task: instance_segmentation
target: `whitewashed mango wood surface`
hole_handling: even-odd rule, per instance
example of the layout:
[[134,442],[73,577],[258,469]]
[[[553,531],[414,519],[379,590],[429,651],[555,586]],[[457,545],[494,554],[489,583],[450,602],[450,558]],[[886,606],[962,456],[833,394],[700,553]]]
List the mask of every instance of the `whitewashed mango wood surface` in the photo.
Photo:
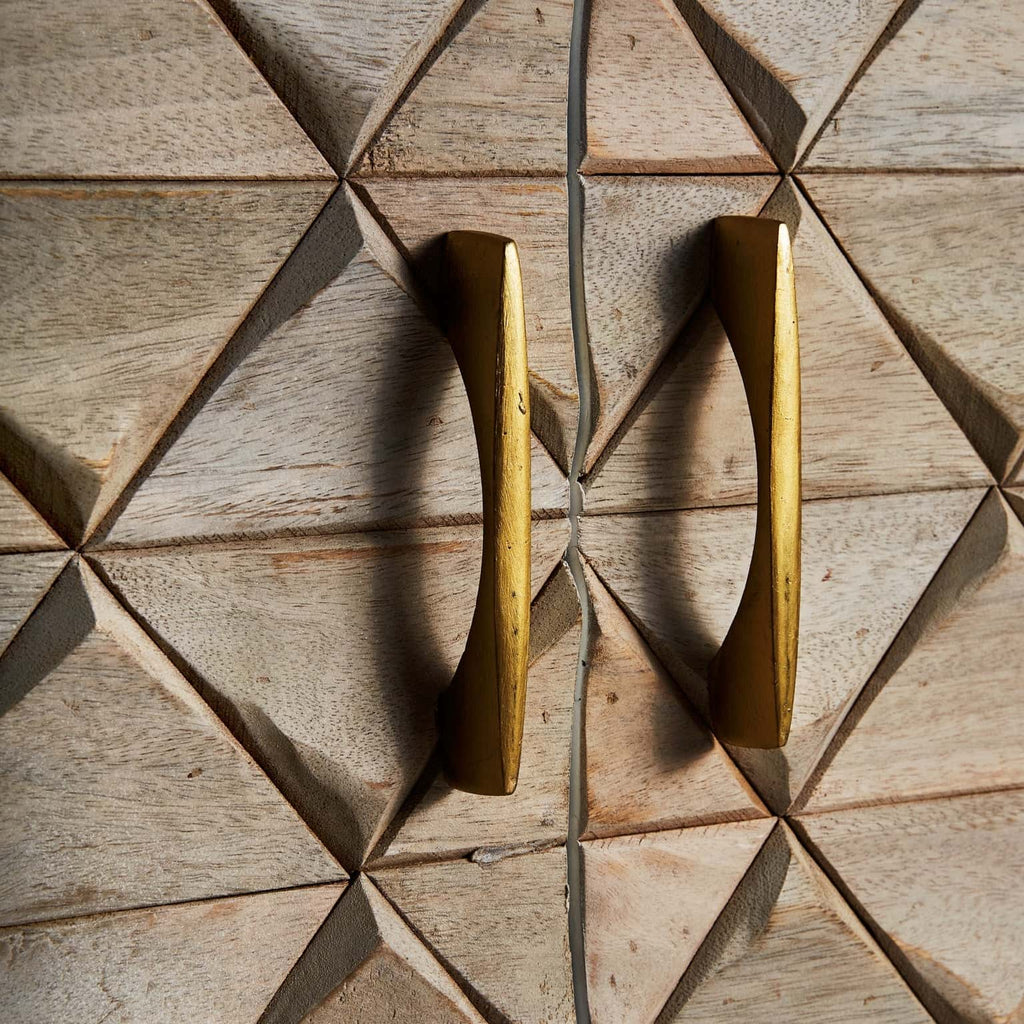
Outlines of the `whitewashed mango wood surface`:
[[0,98],[0,178],[129,178],[140,179],[335,178],[331,169],[210,8],[201,0],[132,0],[114,5],[98,0],[77,0],[70,5],[48,0],[5,1],[0,8],[0,49],[5,54]]
[[22,624],[27,620],[63,567],[69,556],[66,551],[47,551],[8,554],[0,556],[0,655]]
[[61,548],[63,543],[41,516],[25,499],[4,476],[0,473],[0,553],[32,551]]

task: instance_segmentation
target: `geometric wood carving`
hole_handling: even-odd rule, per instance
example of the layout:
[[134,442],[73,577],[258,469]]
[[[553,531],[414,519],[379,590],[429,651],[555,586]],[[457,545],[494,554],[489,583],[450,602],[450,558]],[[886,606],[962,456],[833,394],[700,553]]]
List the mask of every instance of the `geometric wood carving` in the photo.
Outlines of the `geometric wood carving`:
[[63,567],[69,556],[66,551],[54,551],[4,555],[0,557],[0,654],[4,650],[11,639],[33,611]]
[[7,178],[334,179],[330,168],[207,5],[199,0],[132,0],[112,5],[101,0],[78,0],[70,6],[50,0],[37,0],[15,15],[9,10],[0,22],[0,50],[4,55],[4,86],[0,93],[0,176]]
[[337,880],[345,874],[199,697],[86,566],[76,559],[64,572],[0,659],[0,777],[5,798],[0,803],[0,923],[9,924]]
[[[789,222],[793,233],[801,345],[804,499],[986,485],[991,479],[983,463],[921,373],[806,200],[789,181],[769,200],[763,214]],[[756,480],[753,442],[743,385],[723,328],[709,303],[697,313],[587,484],[587,511],[693,507],[754,501]],[[665,322],[660,305],[652,301],[650,313]]]
[[565,171],[566,115],[570,35],[573,5],[571,0],[486,0],[463,6],[446,34],[448,44],[428,57],[356,171],[365,176],[377,174],[492,175],[503,171],[526,175],[561,174]]
[[260,1024],[394,1024],[483,1024],[483,1020],[463,993],[365,875],[360,875],[348,888],[296,964],[260,1020]]
[[[413,299],[415,289],[398,251],[348,187],[343,184],[245,322],[227,352],[191,399],[172,436],[165,439],[102,541],[115,545],[161,543],[191,538],[308,533],[440,522],[480,515],[480,471],[468,401],[450,348]],[[534,505],[542,509],[560,509],[565,503],[565,478],[536,442],[533,459]]]
[[64,544],[40,515],[9,482],[4,476],[0,473],[0,554],[21,551],[36,551],[63,548]]
[[4,365],[0,396],[0,469],[69,541],[79,544],[102,518],[330,194],[332,181],[269,183],[250,182],[159,183],[6,184],[0,188],[0,229],[4,236],[0,267],[7,298],[0,308],[0,359]]
[[342,885],[322,885],[72,919],[0,930],[0,1017],[8,1024],[80,1024],[84,1021],[138,1022],[166,1024],[194,1021],[206,1024],[253,1024],[344,889]]
[[741,114],[672,0],[595,0],[590,4],[586,64],[586,155],[581,166],[584,174],[621,173],[728,173],[775,172],[775,167]]
[[572,984],[567,932],[565,851],[561,848],[478,863],[466,859],[375,869],[372,878],[405,917],[452,976],[456,978],[485,1018],[523,1024],[569,1024],[574,1020]]
[[1018,175],[851,175],[819,174],[802,178],[813,200],[886,312],[929,381],[999,481],[1006,480],[1024,452],[1024,347],[1019,341],[1024,305],[1019,284],[1024,275],[1024,265],[1019,236],[1019,212],[1024,206],[1024,180]]
[[[772,810],[782,814],[800,790],[847,711],[976,508],[981,490],[884,495],[803,503],[803,595],[798,670],[792,732],[787,746],[774,752],[730,747],[730,752]],[[706,670],[734,615],[750,557],[755,511],[750,505],[682,512],[584,518],[580,543],[588,559],[636,623],[658,657],[697,708],[707,709]]]
[[773,819],[754,820],[592,841],[583,843],[586,928],[587,976],[591,1018],[594,1024],[652,1024],[773,826]]
[[854,707],[817,774],[818,780],[799,803],[802,809],[813,810],[1022,785],[1024,781],[1024,631],[1021,626],[1024,603],[1024,526],[995,489],[989,494],[929,586]]

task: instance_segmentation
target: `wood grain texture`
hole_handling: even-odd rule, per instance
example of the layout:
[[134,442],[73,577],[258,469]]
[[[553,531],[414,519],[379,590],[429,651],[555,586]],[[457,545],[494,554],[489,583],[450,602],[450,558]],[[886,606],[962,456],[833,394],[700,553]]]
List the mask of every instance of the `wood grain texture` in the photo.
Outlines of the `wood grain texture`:
[[[164,543],[199,537],[260,536],[402,526],[480,517],[479,465],[468,401],[450,347],[413,299],[414,287],[398,251],[347,186],[342,186],[246,320],[227,352],[194,396],[172,435],[165,439],[119,515],[99,539],[116,546]],[[566,505],[566,479],[536,442],[533,461],[534,508],[557,511]]]
[[567,239],[568,195],[564,178],[409,178],[371,178],[360,181],[374,206],[397,238],[417,277],[440,308],[444,308],[443,262],[439,256],[443,234],[451,230],[480,230],[514,238],[519,249],[523,275],[531,388],[531,426],[565,472],[570,467],[579,411],[571,319]]
[[0,394],[0,468],[67,539],[80,544],[111,505],[320,208],[332,188],[331,182],[266,184],[13,184],[0,186],[0,230],[5,238],[0,263],[0,355],[5,369]]
[[583,254],[587,324],[594,381],[595,423],[585,462],[589,470],[644,388],[662,358],[695,309],[707,285],[711,222],[716,215],[756,215],[770,195],[776,179],[764,176],[705,178],[636,176],[586,179]]
[[1024,314],[1024,302],[1018,285],[1024,272],[1019,236],[1024,224],[1024,180],[1014,175],[820,175],[802,178],[812,198],[895,325],[918,364],[998,480],[1006,480],[1024,453],[1024,347],[1019,342],[1019,325]]
[[515,1024],[570,1024],[574,1019],[567,927],[565,854],[563,848],[481,864],[465,860],[377,869],[372,877],[444,965],[453,974],[488,1021]]
[[0,554],[13,552],[45,550],[63,548],[64,544],[45,521],[4,476],[0,473]]
[[[784,812],[799,792],[847,712],[981,500],[983,491],[952,491],[807,502],[803,503],[802,595],[798,665],[792,731],[786,747],[773,752],[731,748],[730,752],[772,810]],[[753,539],[755,509],[744,506],[686,512],[586,517],[581,526],[581,549],[636,623],[650,645],[693,704],[707,714],[707,667],[732,621],[745,580]],[[876,764],[877,771],[889,772],[889,762]]]
[[349,171],[460,4],[459,0],[390,0],[386,5],[372,0],[314,0],[300,4],[282,0],[211,0],[212,4],[271,85],[339,175]]
[[933,169],[1019,168],[1024,160],[1024,106],[1018,85],[1024,72],[1024,9],[990,0],[965,5],[936,0],[923,0],[869,67],[831,119],[803,163],[805,169]]
[[766,819],[584,842],[586,972],[592,1024],[652,1024],[773,826],[773,819]]
[[586,152],[581,168],[584,173],[731,173],[774,172],[775,168],[694,37],[673,0],[596,0],[590,5],[586,63]]
[[[795,265],[801,356],[803,491],[804,499],[986,485],[991,479],[980,459],[921,373],[803,196],[787,182],[774,194],[763,213],[790,223]],[[588,511],[625,511],[754,502],[756,498],[756,464],[748,408],[739,371],[724,331],[709,302],[692,319],[657,376],[586,484]],[[648,324],[664,330],[671,321],[663,310],[664,299],[651,290],[640,309],[623,320],[622,331]]]
[[680,6],[717,69],[783,169],[790,170],[820,128],[875,43],[900,6],[900,0],[830,0],[826,3],[809,4],[800,0],[771,0],[767,3],[751,4],[738,0],[681,0]]
[[586,772],[586,815],[583,832],[586,838],[764,816],[767,812],[741,773],[652,653],[629,620],[587,564],[583,564],[593,613],[587,664],[584,741]]
[[0,1015],[9,1024],[81,1024],[84,1020],[172,1024],[193,1020],[211,1024],[253,1024],[342,891],[342,885],[319,886],[74,919],[0,930]]
[[572,0],[484,0],[464,7],[453,26],[454,34],[440,52],[431,55],[357,169],[360,175],[413,173],[471,175],[490,174],[557,175],[565,172],[567,91]]
[[43,597],[70,556],[64,551],[13,554],[0,556],[0,655]]
[[821,777],[799,804],[809,810],[871,802],[928,797],[1024,784],[1024,638],[1019,627],[1024,609],[1024,526],[995,490],[989,494],[882,661],[822,764]]
[[918,996],[939,1021],[1014,1021],[1024,1000],[1024,951],[1020,931],[1024,900],[1020,879],[1024,873],[1024,793],[1017,791],[867,808],[800,817],[798,825],[839,876],[887,950],[895,948],[916,975]]
[[46,0],[17,3],[5,0],[0,25],[0,46],[5,56],[0,92],[0,178],[334,178],[333,172],[207,5],[199,0],[151,0],[114,5],[98,0],[77,0],[73,7]]
[[8,648],[0,662],[0,769],[5,796],[0,813],[0,923],[7,924],[340,879],[345,874],[198,696],[82,562],[73,561]]
[[512,795],[499,799],[453,790],[440,772],[439,764],[427,768],[431,776],[422,780],[385,835],[374,858],[394,862],[428,858],[472,855],[477,860],[499,856],[511,849],[522,850],[564,843],[568,821],[569,761],[572,706],[580,640],[578,599],[567,568],[560,565],[534,602],[531,614],[531,651],[519,785]]
[[364,873],[349,886],[260,1018],[260,1024],[384,1024],[423,1022],[434,1024],[483,1024],[483,1018]]
[[660,1024],[678,1021],[758,1021],[783,1020],[791,1024],[897,1024],[932,1024],[929,1016],[863,926],[783,822],[777,824],[659,1017]]
[[[436,740],[435,707],[437,696],[450,682],[463,649],[475,605],[482,541],[479,525],[419,531],[347,535],[240,544],[216,544],[103,553],[96,561],[115,590],[184,665],[205,697],[338,858],[356,868],[373,848],[425,765]],[[534,524],[534,591],[539,590],[567,543],[564,520]]]

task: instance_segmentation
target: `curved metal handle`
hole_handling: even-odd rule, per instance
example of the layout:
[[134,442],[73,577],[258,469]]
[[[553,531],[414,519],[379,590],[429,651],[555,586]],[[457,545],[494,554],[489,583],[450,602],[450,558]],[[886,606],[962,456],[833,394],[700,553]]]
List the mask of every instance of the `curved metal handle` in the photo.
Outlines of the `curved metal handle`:
[[483,498],[483,558],[476,606],[466,647],[450,688],[441,696],[439,721],[445,772],[454,787],[478,794],[504,795],[514,792],[519,772],[526,694],[530,604],[531,447],[524,300],[518,251],[515,242],[495,235],[459,231],[446,236],[447,302],[448,335],[467,389],[479,452]]
[[712,721],[721,740],[744,747],[775,748],[786,744],[791,724],[797,661],[800,595],[801,485],[800,365],[793,261],[788,229],[784,223],[753,217],[721,217],[714,222],[711,296],[729,338],[744,382],[754,433],[758,479],[755,541],[747,581],[733,622],[710,668],[710,698]]

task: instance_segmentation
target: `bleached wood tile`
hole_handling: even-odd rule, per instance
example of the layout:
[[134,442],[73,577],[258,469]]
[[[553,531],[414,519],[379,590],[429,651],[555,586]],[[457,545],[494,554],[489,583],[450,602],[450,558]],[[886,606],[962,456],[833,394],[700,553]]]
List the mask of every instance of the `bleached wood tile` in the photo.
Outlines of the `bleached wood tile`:
[[695,1021],[737,1022],[783,1020],[793,1024],[897,1024],[931,1024],[931,1019],[863,926],[783,822],[778,823],[694,959],[658,1021],[662,1022]]
[[767,176],[690,178],[666,176],[593,177],[586,180],[583,255],[587,324],[594,379],[595,423],[586,461],[588,470],[610,439],[699,302],[707,283],[711,222],[717,215],[756,215],[770,195],[776,180]]
[[995,490],[988,495],[884,658],[823,762],[817,781],[797,803],[808,810],[830,809],[846,805],[925,797],[1024,784],[1024,639],[1020,627],[1024,606],[1024,526]]
[[0,555],[0,654],[6,648],[8,643],[38,604],[69,558],[67,551],[53,551]]
[[76,559],[65,571],[0,659],[0,769],[5,797],[0,807],[0,922],[8,924],[340,879],[345,874],[188,684],[82,562]]
[[470,175],[511,173],[537,175],[565,173],[569,49],[573,0],[485,0],[463,8],[453,25],[454,33],[440,52],[424,66],[358,167],[359,175],[415,173]]
[[376,869],[372,878],[444,965],[461,983],[485,1017],[515,1024],[570,1024],[574,1019],[567,925],[565,854],[563,848],[482,863],[464,860]]
[[1024,873],[1024,792],[1016,791],[864,808],[800,817],[798,827],[829,862],[874,927],[883,930],[882,945],[892,944],[909,963],[920,983],[917,994],[938,1020],[1012,1021],[1024,998],[1024,952],[1020,932],[1024,901],[1020,879]]
[[0,553],[43,550],[63,548],[64,544],[45,521],[4,476],[0,473]]
[[592,1024],[652,1024],[773,826],[773,818],[584,842],[586,975]]
[[[346,535],[239,544],[207,544],[99,554],[96,562],[119,595],[189,670],[203,694],[331,850],[349,867],[357,867],[373,848],[426,763],[436,739],[434,719],[437,696],[451,680],[463,650],[476,599],[482,539],[479,525],[418,531]],[[566,542],[565,521],[534,523],[534,589],[539,589],[559,558]],[[389,622],[387,643],[382,642],[381,622]]]
[[449,230],[479,230],[503,235],[517,241],[522,266],[531,388],[531,425],[565,471],[571,463],[579,411],[571,320],[567,238],[568,199],[565,178],[469,178],[405,177],[363,179],[362,186],[409,256],[415,274],[434,297],[438,309],[444,306],[443,262],[440,249],[443,236]]
[[[806,502],[803,509],[800,643],[792,730],[787,746],[775,752],[733,748],[729,751],[773,810],[785,811],[811,772],[843,718],[981,500],[981,490],[879,496]],[[658,657],[697,707],[707,712],[706,670],[733,618],[746,577],[753,540],[755,509],[744,506],[670,513],[585,517],[581,529],[581,548],[614,595],[623,603]],[[892,762],[886,757],[876,770],[889,772]]]
[[784,170],[790,169],[811,141],[897,10],[902,0],[831,0],[826,4],[809,4],[800,0],[771,0],[767,3],[751,4],[738,0],[681,0],[680,6],[714,64]]
[[[980,459],[915,364],[812,209],[791,183],[784,183],[768,203],[764,213],[790,223],[793,240],[801,355],[803,496],[811,498],[986,485],[991,479]],[[588,511],[628,511],[652,508],[678,508],[756,501],[756,463],[746,398],[731,348],[714,310],[707,303],[696,313],[656,378],[586,484]],[[647,294],[642,312],[624,316],[621,331],[670,324],[663,310],[664,300],[655,290]],[[702,252],[701,286],[708,258]],[[663,288],[677,286],[676,281],[664,280]]]
[[1006,479],[1024,453],[1024,347],[1019,342],[1019,326],[1024,313],[1024,301],[1018,286],[1024,271],[1018,236],[1024,224],[1024,180],[1014,175],[819,175],[803,177],[809,194],[898,329],[924,373],[999,480]]
[[985,0],[969,4],[948,3],[944,0],[923,0],[869,67],[824,130],[803,163],[807,169],[928,169],[1019,168],[1024,158],[1024,112],[1019,85],[1024,69],[1024,10],[1018,5]]
[[104,515],[334,188],[331,182],[206,184],[11,184],[0,186],[0,226],[5,240],[0,259],[0,357],[5,368],[0,393],[0,465],[16,487],[70,540],[79,543]]
[[587,669],[584,737],[587,809],[583,832],[586,838],[764,816],[768,813],[730,758],[657,660],[618,605],[585,562],[584,571],[592,606],[591,645],[586,655]]
[[728,173],[773,172],[775,168],[694,37],[673,0],[596,0],[590,5],[586,61],[586,152],[581,168],[584,173]]
[[0,929],[0,1015],[7,1024],[71,1024],[104,1020],[144,1024],[176,1024],[190,1020],[213,1024],[253,1024],[344,888],[340,885],[325,885]]
[[349,887],[300,958],[260,1020],[260,1024],[382,1024],[398,1022],[440,1024],[485,1024],[482,1017],[437,961],[363,873]]
[[383,5],[372,0],[313,0],[299,4],[283,0],[211,0],[212,4],[271,85],[338,173],[348,172],[460,5],[459,0],[391,0]]
[[563,843],[567,831],[571,718],[580,640],[580,611],[575,588],[567,568],[560,565],[535,600],[531,612],[531,649],[521,764],[517,788],[512,795],[499,799],[452,790],[437,765],[431,765],[432,779],[420,780],[425,791],[413,794],[390,827],[375,856],[386,862],[472,854],[475,858],[499,856],[510,849],[521,850]]
[[35,0],[23,5],[6,4],[0,24],[0,49],[5,54],[0,105],[0,178],[334,178],[330,168],[207,5],[197,0],[139,0],[113,5],[100,0],[77,0],[72,6],[49,0]]
[[[479,464],[468,401],[450,347],[412,298],[413,286],[403,259],[347,185],[341,187],[244,323],[228,351],[195,394],[172,435],[164,439],[121,512],[97,540],[115,546],[135,546],[200,537],[260,536],[412,525],[480,516]],[[565,477],[536,441],[533,448],[533,508],[544,513],[564,509],[567,499]]]

